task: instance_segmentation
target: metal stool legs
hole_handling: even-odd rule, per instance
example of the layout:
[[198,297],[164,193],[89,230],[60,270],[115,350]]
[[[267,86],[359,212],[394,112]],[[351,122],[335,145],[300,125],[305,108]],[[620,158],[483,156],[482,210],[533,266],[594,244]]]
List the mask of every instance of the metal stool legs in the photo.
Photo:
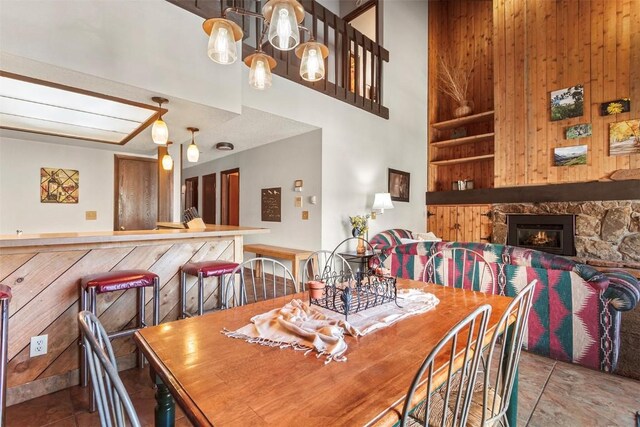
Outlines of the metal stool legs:
[[[187,310],[187,288],[186,279],[187,273],[181,270],[180,279],[180,288],[181,292],[180,297],[181,297],[179,318],[193,317],[194,315]],[[197,315],[200,316],[204,313],[204,305],[205,301],[204,296],[204,277],[202,272],[199,272],[197,276],[197,284],[196,284],[198,293],[197,298]],[[216,276],[218,280],[218,304],[217,309],[222,309],[226,308],[224,285],[225,274]]]

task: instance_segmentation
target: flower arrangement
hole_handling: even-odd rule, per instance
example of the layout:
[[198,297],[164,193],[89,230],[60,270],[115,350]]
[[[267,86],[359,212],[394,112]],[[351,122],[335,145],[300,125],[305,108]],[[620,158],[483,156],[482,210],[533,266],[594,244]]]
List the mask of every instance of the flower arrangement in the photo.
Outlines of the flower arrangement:
[[362,236],[368,231],[368,220],[370,217],[369,213],[365,215],[358,215],[349,217],[352,228],[352,233],[353,237],[357,237]]
[[468,88],[475,61],[473,58],[470,66],[468,70],[461,64],[462,60],[454,62],[449,56],[439,56],[439,67],[438,78],[440,82],[440,90],[445,94],[449,96],[460,105],[467,100],[467,96]]

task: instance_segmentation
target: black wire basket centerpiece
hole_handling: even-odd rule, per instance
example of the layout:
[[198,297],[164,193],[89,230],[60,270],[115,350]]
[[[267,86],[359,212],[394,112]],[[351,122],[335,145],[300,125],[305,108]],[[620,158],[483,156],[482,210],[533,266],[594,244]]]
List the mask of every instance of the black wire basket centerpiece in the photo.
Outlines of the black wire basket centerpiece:
[[[381,273],[379,258],[369,263],[369,268],[355,272],[333,271],[328,267],[332,265],[331,259],[339,248],[347,241],[362,238],[357,237],[347,239],[335,248],[320,275],[316,280],[325,284],[321,297],[315,299],[310,295],[310,303],[344,315],[346,320],[349,314],[354,314],[373,307],[392,302],[399,306],[397,302],[397,295],[396,278]],[[365,241],[369,248],[374,252],[369,242]]]

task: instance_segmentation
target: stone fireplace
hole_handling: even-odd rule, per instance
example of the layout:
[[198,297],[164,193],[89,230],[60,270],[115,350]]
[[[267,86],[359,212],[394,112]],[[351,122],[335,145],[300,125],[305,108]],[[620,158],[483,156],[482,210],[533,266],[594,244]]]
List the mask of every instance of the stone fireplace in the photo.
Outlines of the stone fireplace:
[[619,201],[559,202],[525,203],[509,203],[492,205],[493,229],[492,239],[494,243],[506,244],[508,235],[507,216],[511,214],[526,215],[568,215],[575,216],[575,257],[581,260],[599,260],[622,266],[626,264],[632,265],[637,268],[640,262],[640,200],[623,200]]
[[534,249],[558,255],[573,256],[576,254],[574,241],[575,229],[575,215],[565,215],[547,214],[543,215],[531,214],[507,214],[507,238],[506,242],[508,245]]

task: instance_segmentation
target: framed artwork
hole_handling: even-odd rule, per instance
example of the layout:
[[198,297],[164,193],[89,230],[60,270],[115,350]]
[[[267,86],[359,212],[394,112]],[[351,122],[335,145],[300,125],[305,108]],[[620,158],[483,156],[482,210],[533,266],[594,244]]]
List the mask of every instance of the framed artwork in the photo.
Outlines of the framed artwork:
[[410,173],[388,168],[388,190],[391,195],[391,199],[394,201],[409,202],[410,186]]
[[577,125],[568,127],[566,130],[566,139],[575,139],[580,138],[587,137],[592,135],[592,124],[579,124]]
[[261,220],[267,222],[281,222],[281,186],[276,188],[267,188],[261,190]]
[[582,84],[550,92],[551,121],[555,121],[582,116],[584,112],[584,89]]
[[617,155],[640,154],[640,119],[635,119],[612,123],[609,126],[610,141],[609,139],[610,155],[612,156]]
[[555,148],[554,151],[554,166],[564,166],[587,165],[587,155],[588,145],[580,145],[578,146]]
[[630,104],[631,102],[629,98],[620,99],[600,104],[600,115],[603,116],[619,114],[631,111],[630,110]]
[[40,193],[41,203],[78,203],[79,197],[79,172],[76,170],[53,168],[40,168]]

